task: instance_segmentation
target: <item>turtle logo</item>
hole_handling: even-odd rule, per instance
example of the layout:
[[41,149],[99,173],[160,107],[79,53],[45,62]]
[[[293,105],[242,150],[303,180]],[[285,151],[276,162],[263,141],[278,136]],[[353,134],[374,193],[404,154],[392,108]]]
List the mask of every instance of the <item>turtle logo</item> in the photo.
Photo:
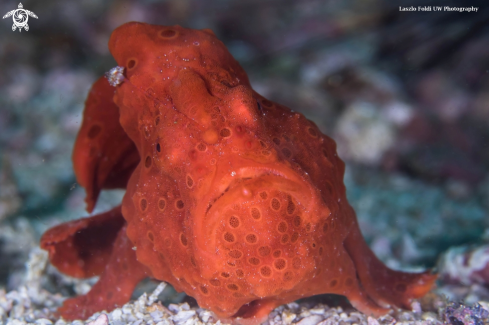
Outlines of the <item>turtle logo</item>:
[[37,19],[39,17],[32,12],[28,10],[23,9],[23,7],[22,3],[19,3],[18,8],[9,12],[3,16],[3,19],[13,16],[13,20],[12,31],[15,31],[17,27],[18,28],[20,33],[23,27],[27,32],[29,29],[29,27],[27,23],[28,21],[28,16],[30,16]]

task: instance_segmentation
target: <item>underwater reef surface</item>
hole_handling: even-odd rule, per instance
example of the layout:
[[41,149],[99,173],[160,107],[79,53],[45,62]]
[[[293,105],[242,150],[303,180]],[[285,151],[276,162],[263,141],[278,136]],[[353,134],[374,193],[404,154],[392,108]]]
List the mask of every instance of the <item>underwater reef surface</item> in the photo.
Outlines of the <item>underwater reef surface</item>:
[[[407,13],[398,11],[399,2],[375,1],[285,1],[279,4],[275,1],[203,1],[189,0],[157,1],[94,1],[83,2],[65,1],[24,2],[24,7],[36,13],[38,19],[29,19],[29,32],[11,32],[11,20],[1,20],[0,32],[0,323],[33,322],[44,324],[56,321],[50,312],[66,297],[87,291],[94,280],[76,280],[62,275],[46,263],[46,254],[37,248],[40,234],[52,226],[84,215],[84,192],[76,183],[72,170],[71,155],[74,139],[81,123],[83,104],[89,88],[96,78],[115,65],[107,50],[108,37],[114,28],[127,21],[135,20],[168,25],[177,24],[192,28],[212,28],[248,72],[253,86],[259,93],[304,114],[337,141],[339,155],[348,164],[345,179],[349,201],[356,210],[363,234],[376,254],[390,267],[406,270],[437,266],[441,274],[437,290],[406,312],[381,320],[370,319],[335,301],[307,301],[282,307],[271,314],[270,323],[333,324],[343,321],[347,323],[446,322],[457,325],[458,317],[483,320],[484,313],[475,303],[487,309],[488,290],[489,191],[489,32],[485,22],[489,17],[483,0],[470,4],[482,8],[476,13]],[[193,306],[192,301],[167,288],[159,296],[163,306],[145,297],[108,315],[110,323],[161,322],[213,321],[211,316]],[[95,212],[107,210],[121,201],[122,191],[108,191],[102,195]],[[3,14],[17,7],[18,3],[8,1],[0,4]],[[150,295],[156,284],[143,283],[135,299],[145,291]],[[467,309],[449,302],[466,304]]]
[[[61,293],[71,285],[77,293],[84,293],[90,288],[91,280],[77,280],[64,276],[48,265],[47,253],[36,247],[31,251],[27,265],[27,270],[24,282],[15,290],[8,292],[0,288],[0,323],[5,324],[81,325],[136,324],[182,325],[201,324],[220,324],[209,311],[198,307],[194,301],[177,303],[162,304],[161,301],[176,300],[169,293],[166,283],[162,282],[156,285],[125,305],[110,312],[97,312],[85,321],[77,320],[70,322],[58,318],[52,314],[66,297]],[[271,312],[264,324],[296,324],[303,325],[356,324],[367,325],[412,324],[427,325],[431,324],[482,325],[489,323],[489,302],[482,301],[467,305],[451,302],[442,295],[444,288],[439,288],[418,301],[412,302],[412,311],[400,310],[378,318],[367,316],[346,305],[329,300],[333,305],[308,299],[280,306]],[[54,289],[54,294],[44,288]]]

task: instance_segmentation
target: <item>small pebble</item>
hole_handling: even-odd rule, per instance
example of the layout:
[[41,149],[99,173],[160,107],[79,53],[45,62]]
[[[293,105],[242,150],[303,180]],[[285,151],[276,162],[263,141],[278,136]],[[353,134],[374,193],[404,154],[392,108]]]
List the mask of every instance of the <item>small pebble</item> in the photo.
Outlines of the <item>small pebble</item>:
[[204,309],[199,309],[198,312],[200,319],[205,323],[209,321],[210,318],[211,320],[212,314],[210,311]]
[[423,313],[421,317],[423,320],[432,321],[436,321],[437,319],[437,314],[436,314],[432,312],[427,312]]
[[190,310],[186,311],[184,310],[182,311],[181,311],[177,314],[172,316],[172,320],[177,323],[181,323],[186,321],[197,314],[196,313],[194,310]]
[[172,321],[171,323],[169,319],[165,319],[162,321],[157,323],[156,325],[173,325]]
[[132,314],[128,316],[127,319],[129,322],[136,322],[134,321],[139,320]]
[[168,309],[172,312],[176,314],[181,310],[180,306],[175,304],[169,304]]
[[162,320],[164,316],[163,312],[159,311],[154,311],[150,313],[150,315],[155,322],[158,322]]
[[126,323],[120,320],[116,320],[112,322],[111,325],[125,325]]
[[323,319],[323,317],[319,315],[312,315],[302,319],[302,320],[295,324],[300,325],[315,325],[322,321]]
[[109,324],[109,320],[106,314],[101,314],[94,320],[88,323],[87,325],[107,325]]
[[282,322],[287,325],[290,324],[296,319],[297,315],[291,311],[285,310],[282,314]]
[[310,309],[309,311],[311,314],[322,315],[324,314],[325,310],[322,308],[312,308],[314,309]]
[[120,320],[122,316],[122,310],[119,308],[116,309],[111,312],[112,319],[115,320]]
[[142,313],[138,311],[137,313],[136,311],[135,317],[139,319],[143,319],[145,315]]
[[378,321],[376,321],[378,320],[370,316],[367,318],[368,324],[369,325],[380,325]]
[[122,307],[122,312],[127,315],[130,314],[132,314],[133,310],[132,306],[129,304],[127,304]]

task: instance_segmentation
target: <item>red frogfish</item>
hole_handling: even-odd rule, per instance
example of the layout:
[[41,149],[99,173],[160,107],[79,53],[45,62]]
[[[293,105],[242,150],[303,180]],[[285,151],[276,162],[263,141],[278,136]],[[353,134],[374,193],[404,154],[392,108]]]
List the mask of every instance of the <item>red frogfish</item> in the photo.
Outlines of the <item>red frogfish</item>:
[[437,276],[430,273],[405,273],[389,269],[373,254],[362,237],[354,211],[347,201],[343,181],[344,163],[337,155],[335,142],[302,115],[263,97],[252,89],[246,73],[210,29],[197,30],[132,22],[118,27],[110,37],[109,48],[119,67],[107,78],[103,77],[96,81],[87,97],[82,126],[75,143],[73,161],[78,183],[86,189],[87,210],[91,213],[101,189],[126,188],[122,204],[109,212],[62,224],[49,230],[42,236],[41,246],[48,251],[51,263],[68,275],[81,278],[99,275],[99,280],[87,294],[66,300],[58,312],[66,319],[84,319],[101,310],[112,310],[128,301],[136,285],[147,276],[170,283],[174,288],[195,298],[200,306],[209,309],[222,321],[252,325],[265,321],[270,311],[280,305],[308,296],[329,293],[346,296],[354,307],[369,315],[379,316],[388,312],[390,308],[409,308],[411,300],[423,296],[431,287]]

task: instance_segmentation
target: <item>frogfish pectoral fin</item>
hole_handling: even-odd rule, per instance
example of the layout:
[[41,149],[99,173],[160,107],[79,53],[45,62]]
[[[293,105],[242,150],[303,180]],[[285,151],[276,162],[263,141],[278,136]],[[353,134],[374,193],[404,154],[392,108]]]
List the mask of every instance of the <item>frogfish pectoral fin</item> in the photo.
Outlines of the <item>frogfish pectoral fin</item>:
[[86,319],[96,312],[103,310],[110,311],[120,306],[129,301],[134,290],[137,284],[149,275],[147,268],[142,264],[137,261],[136,256],[132,243],[126,235],[126,224],[119,231],[116,239],[114,243],[112,252],[98,281],[87,294],[65,300],[62,307],[58,308],[58,313],[66,319],[70,320],[79,319]]
[[[381,262],[370,249],[364,240],[356,221],[344,243],[344,246],[355,266],[357,275],[362,287],[370,299],[383,308],[389,308],[394,307],[410,309],[412,300],[424,296],[432,287],[436,281],[437,275],[427,271],[419,273],[410,273],[397,271],[390,269]],[[355,306],[359,309],[365,312],[362,308]],[[349,300],[354,304],[353,298]],[[374,312],[373,314],[378,315]]]
[[112,252],[114,243],[118,233],[125,223],[120,210],[119,206],[107,212],[90,217],[64,223],[50,229],[43,234],[40,243],[41,247],[49,252],[49,258],[52,264],[57,267],[60,271],[74,277],[85,278],[101,274],[103,271]]

